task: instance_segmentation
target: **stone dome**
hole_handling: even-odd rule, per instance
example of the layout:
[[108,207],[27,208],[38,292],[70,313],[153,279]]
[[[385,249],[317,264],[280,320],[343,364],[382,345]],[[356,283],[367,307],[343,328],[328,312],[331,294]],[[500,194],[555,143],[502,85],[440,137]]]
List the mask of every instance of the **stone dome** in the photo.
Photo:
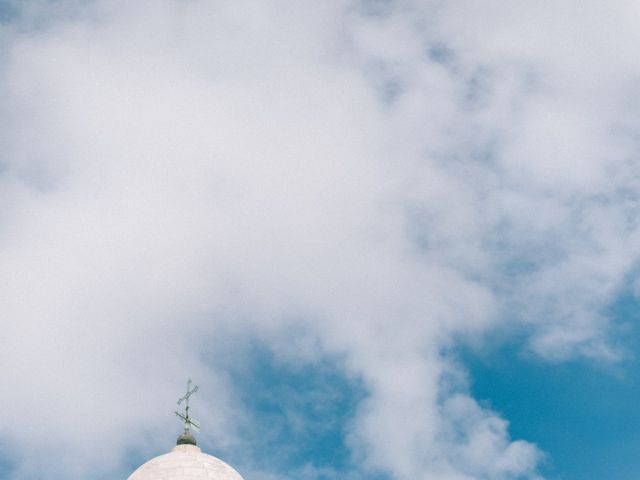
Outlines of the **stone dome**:
[[213,456],[203,453],[199,447],[189,444],[179,444],[173,448],[171,452],[152,459],[141,466],[129,476],[127,480],[243,480],[237,471],[221,460]]

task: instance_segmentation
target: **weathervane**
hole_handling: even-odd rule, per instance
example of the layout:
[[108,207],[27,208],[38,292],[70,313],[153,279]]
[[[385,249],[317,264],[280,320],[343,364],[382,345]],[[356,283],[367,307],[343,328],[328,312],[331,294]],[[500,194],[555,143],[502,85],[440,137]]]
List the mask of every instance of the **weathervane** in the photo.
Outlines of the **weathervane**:
[[189,416],[189,400],[192,394],[198,391],[199,387],[195,385],[191,387],[193,381],[189,378],[187,385],[187,390],[185,395],[178,400],[177,404],[180,405],[185,401],[185,409],[184,413],[177,411],[174,413],[183,421],[184,427],[184,432],[178,439],[178,444],[191,444],[195,445],[195,439],[191,434],[191,429],[198,433],[200,430],[199,422]]

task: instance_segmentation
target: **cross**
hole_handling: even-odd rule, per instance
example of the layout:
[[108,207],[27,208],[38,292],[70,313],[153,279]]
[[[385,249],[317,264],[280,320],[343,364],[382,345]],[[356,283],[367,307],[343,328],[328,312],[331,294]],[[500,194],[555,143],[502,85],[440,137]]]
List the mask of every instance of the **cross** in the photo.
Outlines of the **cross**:
[[186,408],[188,411],[188,405],[190,396],[196,392],[197,392],[199,388],[197,385],[192,388],[194,389],[191,389],[192,380],[189,377],[188,381],[186,394],[178,400],[177,404],[179,405],[183,402],[181,401],[186,401]]
[[189,431],[192,427],[196,431],[200,431],[200,426],[196,420],[189,417],[189,399],[191,395],[198,391],[199,387],[195,384],[191,389],[192,382],[191,378],[188,381],[186,394],[178,400],[177,404],[180,405],[184,400],[185,404],[185,413],[183,414],[177,411],[175,413],[184,423],[185,432]]

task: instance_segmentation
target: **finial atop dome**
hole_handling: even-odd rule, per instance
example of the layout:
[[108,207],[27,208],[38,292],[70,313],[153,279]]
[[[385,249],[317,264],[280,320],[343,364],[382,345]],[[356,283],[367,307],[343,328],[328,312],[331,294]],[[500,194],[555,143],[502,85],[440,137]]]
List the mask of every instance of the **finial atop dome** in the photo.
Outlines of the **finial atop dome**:
[[176,445],[190,445],[197,446],[197,443],[195,437],[188,431],[186,430],[177,438]]
[[177,411],[175,413],[184,423],[184,430],[177,440],[177,445],[196,445],[197,443],[195,438],[191,432],[192,428],[196,432],[200,432],[200,426],[197,421],[189,416],[189,399],[191,395],[198,391],[199,387],[195,384],[191,389],[192,382],[189,378],[187,385],[187,391],[185,395],[178,400],[177,404],[180,405],[184,400],[185,404],[185,410],[184,414]]

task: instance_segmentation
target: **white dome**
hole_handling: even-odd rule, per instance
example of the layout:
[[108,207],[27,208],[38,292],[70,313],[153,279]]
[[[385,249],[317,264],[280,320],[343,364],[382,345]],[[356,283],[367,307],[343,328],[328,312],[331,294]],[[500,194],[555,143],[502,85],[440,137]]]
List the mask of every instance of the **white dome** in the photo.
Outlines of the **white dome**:
[[169,453],[157,457],[145,463],[130,475],[128,480],[243,480],[241,476],[230,466],[216,457],[202,453],[199,447],[192,445],[178,445]]

